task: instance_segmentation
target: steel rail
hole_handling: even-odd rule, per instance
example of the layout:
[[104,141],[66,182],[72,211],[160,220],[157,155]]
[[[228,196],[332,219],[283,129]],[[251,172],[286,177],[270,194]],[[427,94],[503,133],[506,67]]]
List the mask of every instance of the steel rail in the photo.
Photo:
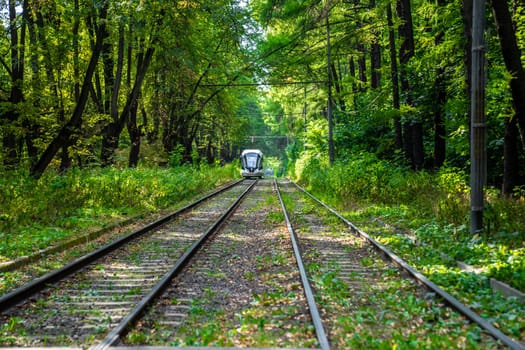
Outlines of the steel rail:
[[321,349],[324,350],[329,350],[330,346],[323,325],[308,278],[304,264],[302,260],[302,255],[297,241],[298,241],[297,237],[287,213],[285,205],[281,195],[277,181],[274,178],[274,183],[288,229],[292,243],[303,286],[313,323],[315,328],[318,341]]
[[176,262],[173,266],[157,283],[148,294],[144,296],[140,302],[131,310],[129,314],[124,317],[118,325],[113,328],[101,342],[94,346],[90,347],[90,350],[103,350],[115,345],[128,330],[131,325],[135,323],[154,300],[167,288],[171,281],[181,270],[188,262],[191,258],[202,245],[213,233],[217,231],[227,218],[231,215],[248,192],[255,186],[258,181],[254,181],[236,200],[221,216],[215,223],[211,225],[203,235],[188,248],[185,252]]
[[49,284],[56,282],[65,277],[79,270],[88,264],[117,249],[127,243],[135,239],[169,221],[183,213],[193,208],[199,204],[235,186],[243,181],[242,179],[226,185],[202,197],[178,210],[164,216],[139,229],[135,230],[129,234],[98,249],[58,269],[48,273],[0,297],[0,312],[7,310],[21,301],[45,288]]
[[320,200],[296,183],[290,180],[290,182],[307,195],[341,220],[355,233],[365,239],[377,249],[403,269],[419,282],[438,295],[448,304],[482,328],[495,339],[500,341],[506,346],[513,350],[525,350],[525,346],[505,334],[481,317],[467,306],[463,304],[453,296],[438,286],[421,273],[415,269],[397,255],[391,251],[385,246],[378,242],[356,226],[332,208]]

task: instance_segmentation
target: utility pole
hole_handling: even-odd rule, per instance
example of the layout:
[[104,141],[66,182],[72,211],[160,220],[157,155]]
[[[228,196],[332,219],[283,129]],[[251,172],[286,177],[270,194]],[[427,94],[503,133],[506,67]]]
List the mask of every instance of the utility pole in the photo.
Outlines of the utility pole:
[[470,202],[471,209],[470,222],[470,230],[471,234],[480,233],[483,229],[484,193],[484,188],[486,181],[487,166],[486,155],[486,120],[484,106],[485,108],[485,73],[484,60],[485,56],[484,39],[485,11],[485,0],[473,0],[473,7],[472,50],[472,80],[471,103],[471,164],[470,183],[471,187]]
[[327,73],[328,77],[327,82],[328,95],[327,106],[328,132],[328,143],[329,161],[331,166],[335,160],[334,152],[333,131],[332,101],[332,92],[331,87],[332,83],[331,74],[331,54],[330,31],[330,25],[329,21],[330,9],[330,4],[328,1],[327,6],[326,24],[327,38]]
[[304,126],[303,137],[303,141],[304,145],[303,146],[304,150],[306,150],[307,130],[307,100],[306,102],[307,90],[305,85],[304,88],[304,99],[303,104],[304,102],[303,108]]

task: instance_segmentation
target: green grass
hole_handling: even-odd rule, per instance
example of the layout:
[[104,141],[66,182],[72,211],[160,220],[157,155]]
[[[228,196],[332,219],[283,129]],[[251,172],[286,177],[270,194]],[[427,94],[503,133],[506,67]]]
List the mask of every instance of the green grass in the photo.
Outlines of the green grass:
[[[341,277],[338,261],[327,263],[321,260],[308,263],[307,268],[314,290],[318,291],[317,302],[326,314],[336,316],[328,322],[333,347],[343,349],[459,349],[497,348],[493,341],[487,338],[479,328],[467,322],[459,315],[451,310],[441,307],[439,298],[434,298],[433,294],[422,291],[417,284],[408,279],[401,278],[402,274],[395,268],[386,268],[385,262],[376,254],[361,258],[361,266],[381,269],[381,277],[375,278],[376,283],[357,273],[352,274],[351,286]],[[297,197],[285,198],[285,202],[293,203],[296,215],[312,214],[319,215],[325,225],[334,227],[322,227],[323,235],[330,237],[340,237],[341,223],[327,219],[331,214],[323,210],[310,208],[311,202],[306,201],[302,203]],[[428,257],[422,254],[412,246],[412,255],[429,264]],[[306,252],[304,259],[316,259],[316,255]],[[401,239],[399,241],[408,244],[411,240]],[[368,217],[360,223],[371,222]],[[519,318],[520,309],[514,315]],[[348,244],[349,251],[354,244]]]
[[0,197],[4,198],[0,205],[0,262],[11,260],[20,256],[29,255],[80,234],[103,228],[130,217],[149,214],[164,209],[176,207],[185,201],[232,179],[237,175],[233,167],[203,167],[197,168],[186,166],[173,168],[155,168],[119,169],[115,168],[78,170],[74,169],[63,175],[47,172],[40,180],[34,180],[25,173],[4,171],[0,175]]
[[[326,202],[344,212],[344,216],[428,276],[431,280],[468,305],[505,332],[521,340],[525,339],[525,306],[512,298],[506,298],[488,288],[488,278],[494,277],[520,290],[525,291],[525,199],[522,191],[512,198],[502,197],[494,188],[486,191],[486,207],[483,233],[479,235],[469,234],[469,191],[467,175],[457,169],[445,168],[436,173],[416,172],[377,159],[371,155],[359,155],[352,159],[329,168],[314,164],[304,167],[308,171],[299,175],[302,185]],[[455,264],[443,258],[442,254],[484,269],[481,274],[461,272]],[[397,341],[383,346],[413,347],[423,346],[420,339],[406,342]],[[362,346],[372,339],[353,339],[347,346]],[[479,335],[469,333],[464,346],[469,347]]]
[[488,277],[495,277],[523,291],[525,290],[525,209],[525,196],[522,190],[516,192],[516,197],[510,198],[501,196],[496,189],[486,189],[484,224],[484,231],[482,235],[473,236],[468,232],[469,222],[469,190],[467,173],[455,168],[443,168],[435,173],[423,171],[417,172],[380,160],[369,154],[359,154],[348,160],[330,167],[324,166],[317,160],[312,160],[302,168],[304,172],[296,175],[302,185],[326,202],[343,211],[350,220],[360,224],[360,228],[366,230],[367,225],[373,225],[371,221],[379,220],[415,237],[420,242],[430,245],[434,249],[451,257],[473,265],[486,267]]

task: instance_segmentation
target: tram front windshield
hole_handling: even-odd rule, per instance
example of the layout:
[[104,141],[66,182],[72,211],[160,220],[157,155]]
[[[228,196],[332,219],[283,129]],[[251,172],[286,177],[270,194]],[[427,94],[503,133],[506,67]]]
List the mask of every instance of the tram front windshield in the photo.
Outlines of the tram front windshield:
[[246,167],[249,168],[257,168],[257,166],[258,154],[254,153],[249,153],[245,155],[246,163]]

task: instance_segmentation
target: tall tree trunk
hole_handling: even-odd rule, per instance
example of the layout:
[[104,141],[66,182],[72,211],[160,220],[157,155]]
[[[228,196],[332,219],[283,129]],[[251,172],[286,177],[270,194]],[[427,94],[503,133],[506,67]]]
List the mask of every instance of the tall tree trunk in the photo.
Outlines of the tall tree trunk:
[[[115,65],[113,57],[113,44],[110,40],[106,40],[109,38],[110,34],[106,26],[106,31],[104,34],[104,42],[101,55],[102,55],[103,68],[104,80],[104,91],[102,99],[103,100],[104,114],[111,114],[111,111],[115,81],[114,71]],[[119,29],[119,45],[122,37]],[[122,27],[122,24],[119,25]]]
[[103,27],[106,25],[105,20],[107,18],[108,0],[102,2],[99,16],[100,24],[97,33],[96,40],[86,72],[79,99],[70,120],[61,129],[56,137],[51,142],[41,156],[39,160],[35,163],[30,172],[32,177],[40,178],[43,173],[61,147],[69,142],[71,136],[75,133],[79,132],[82,122],[82,118],[84,109],[88,100],[91,86],[91,82],[102,48],[103,40],[102,35],[105,30]]
[[[37,37],[35,25],[30,6],[28,0],[24,0],[23,11],[23,17],[28,29],[29,35],[30,47],[35,49],[31,49],[31,57],[30,57],[32,77],[32,89],[35,96],[40,96],[42,88],[41,87],[39,73],[39,65],[38,61],[39,57],[37,49]],[[31,166],[38,160],[38,149],[35,144],[35,140],[40,136],[40,128],[36,120],[27,118],[24,119],[23,126],[26,131],[25,136],[25,141],[27,149],[30,165]],[[34,99],[33,104],[35,108],[39,108],[39,99]]]
[[[465,76],[466,96],[469,101],[471,97],[471,87],[472,65],[472,55],[471,51],[472,45],[472,32],[473,20],[472,16],[473,12],[473,0],[462,0],[463,33],[465,38],[464,53],[464,65],[466,74]],[[466,105],[468,109],[467,114],[470,118],[470,102]],[[470,127],[470,121],[469,119],[468,124]]]
[[[434,163],[433,165],[435,169],[439,169],[444,164],[446,157],[446,129],[444,113],[444,107],[447,98],[446,89],[446,83],[445,70],[441,65],[436,68],[436,78],[434,86],[435,96],[435,100],[433,113],[434,121]],[[443,41],[444,34],[441,30],[436,36],[435,41],[436,46],[440,45]],[[446,0],[437,0],[437,5],[442,6],[446,5]]]
[[[381,74],[380,69],[381,71],[381,55],[378,32],[374,31],[373,36],[370,55],[371,55],[371,85],[372,89],[376,89],[380,86]],[[369,5],[371,10],[375,9],[376,3],[375,5],[375,0],[371,0]]]
[[5,129],[2,139],[5,152],[4,166],[11,167],[19,164],[21,155],[18,149],[19,139],[17,136],[16,128],[21,125],[18,125],[20,117],[19,112],[16,106],[24,100],[24,95],[22,89],[24,77],[25,31],[26,26],[22,24],[19,38],[16,9],[16,0],[9,0],[8,7],[10,24],[9,22],[10,46],[11,72],[10,71],[11,84],[9,99],[8,97],[9,107],[3,114],[2,119],[6,119],[6,123],[9,127]]
[[[397,9],[398,15],[402,22],[398,29],[401,42],[399,53],[400,59],[400,75],[401,89],[406,97],[405,103],[413,107],[413,100],[411,88],[408,77],[407,66],[415,51],[414,44],[412,17],[410,4],[410,0],[397,0]],[[422,127],[422,122],[418,117],[413,117],[412,120],[404,123],[405,133],[409,134],[403,139],[411,140],[411,144],[405,144],[404,147],[408,158],[411,162],[414,169],[422,169],[424,158]]]
[[[366,62],[366,52],[364,44],[363,45],[361,41],[357,41],[356,48],[358,53],[357,62],[358,73],[360,82],[359,87],[359,91],[363,91],[367,81]],[[356,18],[360,18],[358,11],[360,0],[354,0],[354,5]],[[363,27],[363,23],[359,20],[357,20],[356,26],[358,29]]]
[[114,153],[118,146],[118,140],[123,129],[126,124],[130,112],[137,100],[145,77],[152,59],[154,52],[154,47],[150,47],[146,52],[143,59],[141,59],[141,64],[138,65],[135,81],[132,89],[128,96],[126,103],[121,113],[117,123],[112,123],[111,128],[107,129],[103,136],[103,143],[102,145],[104,153],[104,157],[102,160],[106,165],[111,164]]
[[349,58],[349,73],[352,83],[352,93],[351,95],[353,99],[353,106],[354,110],[357,110],[357,101],[356,97],[355,97],[358,91],[358,88],[356,82],[356,70],[354,58],[351,55]]
[[511,76],[510,85],[512,95],[515,114],[519,128],[523,149],[525,153],[525,73],[521,61],[521,53],[517,41],[509,9],[506,1],[492,0],[491,2],[500,42],[504,61],[507,69]]
[[128,161],[128,166],[132,168],[136,167],[138,165],[140,150],[141,136],[141,131],[137,124],[138,101],[135,101],[130,111],[129,116],[127,123],[127,128],[129,135],[131,144]]
[[433,109],[434,125],[433,127],[434,131],[434,168],[438,169],[444,164],[446,157],[446,127],[444,115],[444,105],[446,102],[446,88],[445,83],[444,70],[441,66],[436,69],[435,94],[435,101]]
[[[388,3],[386,8],[387,12],[387,19],[389,30],[389,46],[390,56],[391,76],[393,103],[393,107],[396,111],[400,111],[400,101],[398,72],[397,57],[396,47],[395,40],[395,36],[393,24],[392,12],[390,3]],[[402,150],[403,148],[403,140],[402,127],[400,117],[398,112],[394,118],[395,137],[396,145],[397,149]]]
[[[74,14],[73,30],[72,34],[73,36],[72,40],[73,52],[73,67],[74,77],[80,77],[80,52],[79,35],[80,19],[80,15],[79,0],[74,0]],[[74,88],[74,92],[75,102],[78,102],[79,97],[80,93],[80,85],[77,79],[75,79]]]
[[371,85],[372,89],[376,89],[380,87],[381,75],[381,58],[380,45],[375,40],[371,47]]
[[[111,121],[103,130],[103,135],[101,151],[101,165],[104,167],[109,166],[113,162],[112,158],[114,151],[118,146],[118,136],[115,137],[116,134],[119,135],[118,126],[119,119],[118,110],[118,99],[122,79],[124,60],[124,27],[121,23],[119,30],[118,52],[117,67],[112,87],[109,110]],[[128,74],[128,86],[131,86],[131,78]],[[129,60],[127,65],[131,66],[131,60]],[[129,48],[131,51],[131,44]]]
[[346,111],[346,107],[345,102],[343,96],[342,86],[337,70],[335,63],[332,62],[331,66],[332,78],[333,85],[336,91],[336,99],[334,99],[338,102],[339,108],[340,110],[344,112]]

